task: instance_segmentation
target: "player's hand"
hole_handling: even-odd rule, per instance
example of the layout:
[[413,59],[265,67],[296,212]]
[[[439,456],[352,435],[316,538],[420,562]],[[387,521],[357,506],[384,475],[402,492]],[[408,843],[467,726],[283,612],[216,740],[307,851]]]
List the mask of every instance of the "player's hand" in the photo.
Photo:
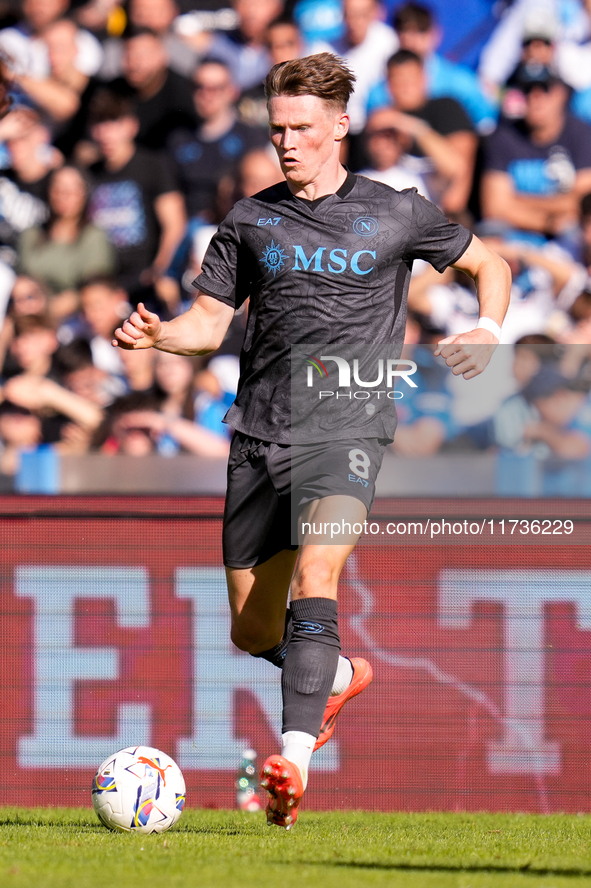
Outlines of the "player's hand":
[[143,303],[139,303],[137,309],[114,333],[113,346],[131,350],[152,347],[157,343],[162,329],[162,323],[158,315],[147,310]]
[[471,331],[446,338],[440,341],[434,354],[442,357],[455,375],[462,375],[466,379],[470,379],[480,374],[487,366],[498,342],[495,336],[489,331],[483,328],[478,328]]

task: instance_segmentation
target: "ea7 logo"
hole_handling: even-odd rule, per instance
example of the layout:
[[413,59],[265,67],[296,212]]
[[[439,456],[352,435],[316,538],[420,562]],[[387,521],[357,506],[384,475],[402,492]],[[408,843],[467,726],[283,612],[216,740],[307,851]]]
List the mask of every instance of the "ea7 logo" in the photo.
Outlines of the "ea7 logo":
[[282,217],[272,217],[270,218],[259,218],[257,222],[257,226],[274,226],[278,225]]

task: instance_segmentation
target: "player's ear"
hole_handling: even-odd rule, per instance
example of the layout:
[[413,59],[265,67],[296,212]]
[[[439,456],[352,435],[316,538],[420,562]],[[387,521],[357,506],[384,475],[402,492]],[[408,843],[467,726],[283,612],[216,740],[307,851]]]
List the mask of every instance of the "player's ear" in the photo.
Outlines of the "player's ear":
[[336,123],[335,132],[335,140],[340,141],[347,135],[349,128],[349,118],[348,114],[344,113],[339,118]]

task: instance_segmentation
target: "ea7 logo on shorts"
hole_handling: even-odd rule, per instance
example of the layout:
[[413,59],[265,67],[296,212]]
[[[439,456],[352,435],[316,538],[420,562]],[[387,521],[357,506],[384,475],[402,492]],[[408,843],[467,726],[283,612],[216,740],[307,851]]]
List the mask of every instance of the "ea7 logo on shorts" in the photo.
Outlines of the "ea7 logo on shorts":
[[282,218],[283,217],[274,217],[268,218],[262,217],[264,218],[259,218],[257,222],[257,226],[274,226],[278,225]]
[[370,487],[369,486],[369,482],[361,478],[359,478],[352,474],[348,474],[348,480],[353,483],[359,483],[366,488]]

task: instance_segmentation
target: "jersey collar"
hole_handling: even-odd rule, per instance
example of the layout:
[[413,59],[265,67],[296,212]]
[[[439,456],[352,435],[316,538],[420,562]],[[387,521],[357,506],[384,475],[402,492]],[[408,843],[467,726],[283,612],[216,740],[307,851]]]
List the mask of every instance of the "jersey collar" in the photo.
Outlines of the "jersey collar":
[[313,210],[319,205],[328,199],[334,196],[338,197],[340,199],[345,199],[355,186],[356,177],[346,166],[347,177],[343,183],[335,193],[322,196],[314,200],[309,200],[297,197],[289,192],[292,198]]

